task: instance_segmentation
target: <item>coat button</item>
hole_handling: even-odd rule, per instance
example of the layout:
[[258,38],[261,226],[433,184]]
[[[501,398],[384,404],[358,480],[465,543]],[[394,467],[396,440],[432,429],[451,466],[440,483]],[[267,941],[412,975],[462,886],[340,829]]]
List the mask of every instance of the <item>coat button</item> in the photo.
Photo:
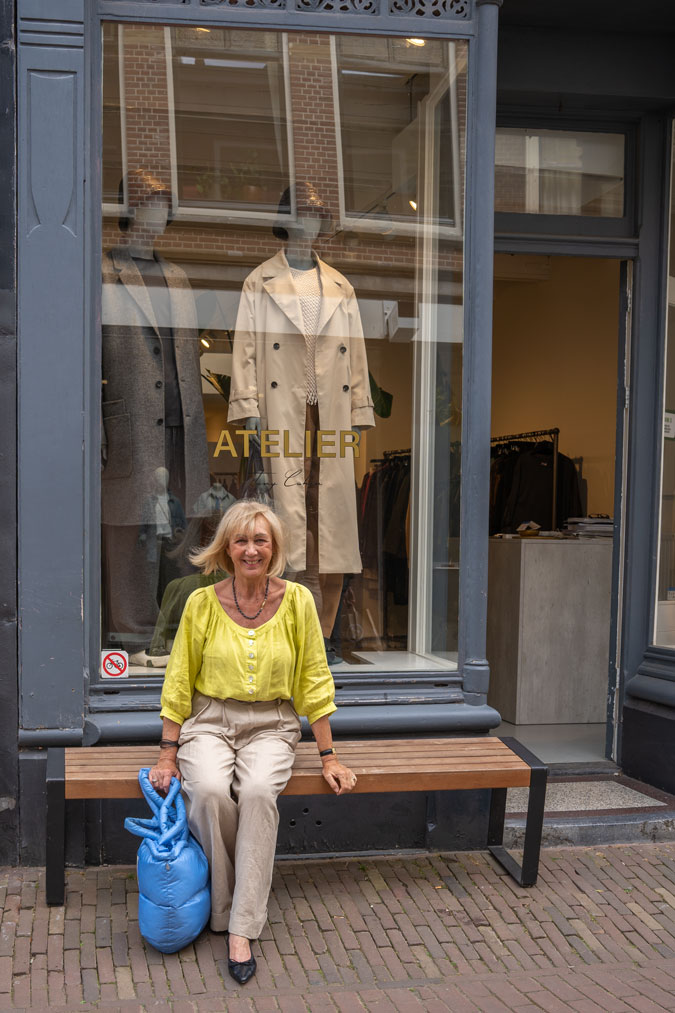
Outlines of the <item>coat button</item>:
[[278,387],[278,383],[276,381],[272,381],[271,384],[271,388],[275,389],[276,388]]
[[161,418],[157,420],[157,424],[158,426],[162,426],[164,424],[164,420]]
[[339,349],[340,353],[344,354],[347,350],[346,346],[342,345],[341,345]]
[[161,380],[157,380],[155,384],[155,387],[159,389],[163,385]]
[[154,346],[153,349],[153,354],[158,355],[160,355],[160,347],[158,346]]
[[342,389],[343,389],[344,392],[348,392],[350,388],[349,389],[349,385],[344,384]]
[[273,349],[275,350],[279,350],[280,346],[279,342],[275,342],[273,345]]

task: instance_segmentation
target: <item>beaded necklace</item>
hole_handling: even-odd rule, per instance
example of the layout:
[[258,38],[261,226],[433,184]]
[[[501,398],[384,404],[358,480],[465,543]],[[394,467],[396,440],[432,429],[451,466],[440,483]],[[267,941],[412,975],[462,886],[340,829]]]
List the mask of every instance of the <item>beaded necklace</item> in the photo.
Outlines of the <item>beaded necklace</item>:
[[261,613],[266,605],[269,588],[270,577],[267,578],[264,598],[260,607],[254,615],[247,615],[241,608],[238,601],[236,590],[235,578],[233,576],[233,583],[232,585],[234,601],[237,609],[243,617],[250,621],[255,620]]

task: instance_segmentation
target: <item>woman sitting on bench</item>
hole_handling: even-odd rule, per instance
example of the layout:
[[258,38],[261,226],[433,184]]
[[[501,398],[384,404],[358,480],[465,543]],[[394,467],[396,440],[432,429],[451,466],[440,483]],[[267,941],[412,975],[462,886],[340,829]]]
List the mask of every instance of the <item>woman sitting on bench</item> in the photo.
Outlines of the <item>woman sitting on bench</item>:
[[334,685],[327,663],[322,633],[312,594],[303,586],[280,578],[286,561],[281,523],[269,507],[246,499],[232,506],[223,517],[210,544],[193,555],[193,562],[207,574],[222,568],[232,577],[193,592],[187,600],[168,663],[162,694],[163,734],[158,762],[150,771],[151,782],[161,791],[167,791],[172,777],[181,777],[190,828],[208,856],[212,882],[212,908],[210,926],[213,931],[228,931],[229,972],[242,985],[256,973],[249,940],[258,938],[266,919],[278,827],[277,797],[289,780],[300,735],[299,714],[307,717],[318,747],[325,779],[338,796],[356,786],[356,775],[337,760],[328,717],[335,710]]

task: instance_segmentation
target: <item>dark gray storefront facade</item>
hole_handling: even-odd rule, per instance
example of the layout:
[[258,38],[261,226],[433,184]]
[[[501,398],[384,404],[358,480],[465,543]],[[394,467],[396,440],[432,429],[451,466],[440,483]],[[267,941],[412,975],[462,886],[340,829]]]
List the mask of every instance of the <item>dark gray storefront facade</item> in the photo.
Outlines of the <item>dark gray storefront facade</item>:
[[[440,676],[435,666],[410,672],[390,666],[369,676],[336,678],[340,708],[333,723],[336,736],[486,734],[499,724],[499,713],[488,703],[487,614],[493,256],[610,258],[622,265],[614,518],[615,522],[606,755],[632,776],[675,792],[675,653],[655,634],[662,488],[662,463],[670,198],[671,117],[675,102],[675,74],[671,58],[675,19],[662,2],[642,11],[636,33],[633,4],[568,4],[545,10],[531,0],[449,0],[432,8],[411,4],[241,4],[115,0],[6,0],[0,6],[0,92],[7,115],[2,118],[0,225],[5,253],[0,263],[0,354],[2,358],[1,499],[5,521],[2,545],[0,863],[43,862],[46,747],[156,741],[160,734],[159,691],[152,679],[113,685],[100,681],[100,474],[101,22],[193,27],[346,34],[457,40],[468,45],[461,447],[460,554],[457,666]],[[625,139],[625,199],[623,216],[588,218],[494,212],[495,127],[622,134]],[[480,846],[486,827],[486,801],[480,793],[421,799],[403,796],[385,805],[367,798],[348,799],[348,817],[315,800],[301,833],[302,805],[282,801],[281,848],[288,851],[362,850],[367,848]],[[123,838],[121,805],[77,802],[68,818],[70,861],[128,860],[135,846]]]

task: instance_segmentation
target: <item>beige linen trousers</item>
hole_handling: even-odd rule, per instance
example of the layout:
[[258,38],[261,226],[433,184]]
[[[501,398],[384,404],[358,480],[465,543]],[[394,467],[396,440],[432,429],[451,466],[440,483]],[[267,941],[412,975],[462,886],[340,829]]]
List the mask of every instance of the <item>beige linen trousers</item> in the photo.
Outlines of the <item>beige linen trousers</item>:
[[300,735],[300,721],[290,701],[279,700],[251,703],[207,697],[196,691],[193,696],[192,714],[182,725],[177,758],[190,829],[201,845],[209,861],[212,899],[210,926],[213,931],[227,931],[250,939],[258,939],[266,920],[278,828],[277,797],[289,780]]

